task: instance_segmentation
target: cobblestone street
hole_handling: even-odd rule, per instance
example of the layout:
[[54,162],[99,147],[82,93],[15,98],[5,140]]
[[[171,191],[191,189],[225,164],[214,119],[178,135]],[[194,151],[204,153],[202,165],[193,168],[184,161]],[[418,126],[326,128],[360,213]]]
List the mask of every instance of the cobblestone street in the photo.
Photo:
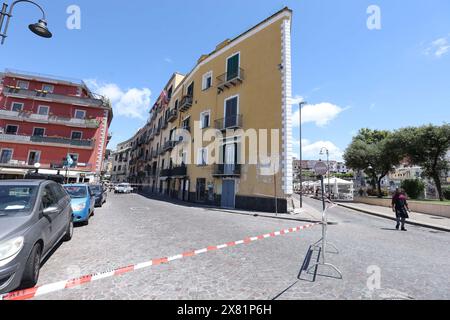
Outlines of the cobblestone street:
[[[321,227],[317,226],[300,232],[212,252],[106,279],[40,297],[44,299],[272,299],[449,299],[450,241],[448,233],[413,226],[409,226],[409,232],[396,232],[392,221],[359,213],[344,208],[334,208],[330,212],[329,240],[336,244],[341,251],[339,255],[328,255],[328,260],[342,270],[344,280],[317,275],[315,282],[310,275],[303,273],[300,281],[298,277],[310,245],[321,238]],[[41,269],[40,285],[46,284],[147,261],[154,258],[165,257],[262,234],[307,224],[303,222],[235,214],[221,210],[184,206],[148,199],[139,195],[111,195],[103,208],[97,210],[89,226],[76,228],[73,241],[61,245]],[[367,283],[371,266],[379,267],[381,278],[380,289],[369,290]],[[308,205],[318,209],[321,203],[308,199]],[[329,275],[326,270],[319,269],[319,273]]]

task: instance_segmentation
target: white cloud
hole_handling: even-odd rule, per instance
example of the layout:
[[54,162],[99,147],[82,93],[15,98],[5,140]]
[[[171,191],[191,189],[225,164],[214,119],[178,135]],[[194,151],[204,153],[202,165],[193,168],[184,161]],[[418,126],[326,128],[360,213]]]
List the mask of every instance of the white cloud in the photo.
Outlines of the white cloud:
[[296,95],[295,97],[291,98],[291,104],[294,105],[298,105],[302,102],[306,101],[305,100],[303,96]]
[[169,64],[173,63],[173,61],[170,57],[166,57],[165,59],[164,57],[164,61],[167,63],[171,63]]
[[[329,141],[325,141],[319,140],[321,141],[312,142],[307,139],[302,139],[303,159],[308,160],[326,159],[326,155],[320,155],[321,149],[325,147],[329,150],[330,156],[330,160],[343,161],[343,156],[344,152],[337,146],[333,142]],[[293,144],[294,144],[295,149],[299,150],[300,146],[299,140],[294,140]],[[295,151],[294,155],[298,160],[299,156],[299,152]]]
[[[323,127],[329,124],[333,120],[342,112],[345,110],[345,109],[333,104],[326,102],[310,105],[305,105],[302,109],[302,124],[311,122],[315,123],[318,127]],[[298,127],[300,122],[299,111],[297,110],[293,115],[293,125]]]
[[439,38],[431,42],[431,43],[425,50],[425,54],[428,55],[433,55],[438,58],[439,58],[450,52],[450,36],[446,37]]
[[114,111],[116,115],[132,118],[137,118],[143,120],[147,119],[147,113],[150,106],[151,90],[147,88],[139,89],[135,88],[124,90],[114,83],[100,83],[96,80],[91,79],[85,81],[91,90],[110,99],[113,106]]

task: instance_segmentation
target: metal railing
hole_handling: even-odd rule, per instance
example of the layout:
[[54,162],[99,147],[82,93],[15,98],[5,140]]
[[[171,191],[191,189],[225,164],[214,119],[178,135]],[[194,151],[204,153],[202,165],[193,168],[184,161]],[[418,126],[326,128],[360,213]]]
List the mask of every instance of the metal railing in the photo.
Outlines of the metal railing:
[[178,115],[178,111],[174,109],[173,109],[169,112],[167,120],[168,122],[172,122],[176,120]]
[[183,96],[179,104],[179,108],[181,111],[185,111],[191,107],[193,103],[193,96],[191,95],[187,95]]
[[15,111],[0,109],[0,118],[5,118],[13,120],[16,119],[26,120],[32,122],[36,122],[40,123],[45,122],[53,124],[61,124],[71,126],[91,128],[97,128],[100,126],[100,122],[96,119],[82,119],[66,117],[59,116],[53,115],[42,115],[34,113],[22,111]]
[[84,147],[93,148],[95,144],[95,140],[76,140],[68,138],[56,137],[35,136],[19,135],[14,135],[10,134],[0,133],[0,141],[16,142],[31,143],[48,143],[66,145],[77,147]]
[[242,115],[232,115],[234,116],[229,116],[215,121],[215,128],[219,130],[242,128]]
[[241,165],[239,164],[215,164],[213,170],[213,176],[229,177],[236,176],[240,176],[241,174]]
[[187,166],[185,165],[180,165],[182,166],[177,166],[172,168],[172,176],[177,177],[183,177],[187,176]]
[[245,78],[244,70],[242,68],[238,68],[236,71],[232,72],[227,72],[217,77],[217,86],[219,90],[220,91],[224,91],[226,87],[227,89],[233,86],[235,86],[241,83],[242,83]]
[[5,96],[9,96],[18,98],[33,99],[52,102],[58,102],[71,104],[83,106],[91,106],[104,107],[112,110],[110,100],[102,96],[96,95],[92,98],[88,98],[73,96],[64,95],[49,93],[39,90],[33,90],[23,89],[15,87],[9,86],[4,86],[3,93]]

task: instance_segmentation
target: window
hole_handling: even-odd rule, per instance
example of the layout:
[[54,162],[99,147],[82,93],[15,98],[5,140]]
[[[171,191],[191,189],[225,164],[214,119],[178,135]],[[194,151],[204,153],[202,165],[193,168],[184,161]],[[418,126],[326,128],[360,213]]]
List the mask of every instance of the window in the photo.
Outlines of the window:
[[44,91],[49,93],[53,93],[54,89],[54,86],[52,85],[47,84],[43,84],[42,89],[42,91]]
[[33,131],[33,136],[43,137],[45,134],[45,128],[34,128]]
[[114,166],[114,167],[113,171],[116,172],[117,170],[117,166]]
[[183,129],[189,131],[190,129],[190,117],[186,118],[184,121],[183,119],[182,125]]
[[39,151],[34,151],[30,150],[28,156],[28,162],[27,160],[28,165],[32,166],[36,164],[37,162],[38,164],[40,160],[41,152]]
[[175,102],[174,109],[177,110],[178,110],[179,101],[177,99]]
[[86,111],[82,110],[75,110],[75,118],[78,119],[85,119],[86,115]]
[[74,131],[72,131],[71,138],[73,140],[81,140],[82,138],[82,132]]
[[197,159],[197,165],[200,166],[206,166],[208,162],[208,149],[206,148],[200,148],[199,150],[198,148]]
[[171,100],[173,93],[173,87],[171,86],[168,91],[168,100]]
[[194,94],[194,82],[193,82],[188,86],[187,91],[187,95],[192,97]]
[[49,113],[49,107],[47,106],[39,106],[38,109],[38,114],[41,115],[48,115]]
[[17,87],[21,88],[19,89],[23,89],[27,90],[29,87],[29,83],[30,82],[26,81],[19,80],[17,83]]
[[11,110],[17,112],[19,112],[23,110],[24,105],[23,103],[13,102],[12,105]]
[[51,185],[47,185],[44,189],[43,191],[42,200],[43,209],[46,209],[57,205],[58,201],[57,197],[56,196],[50,186]]
[[6,134],[15,135],[18,133],[18,126],[16,125],[7,125],[6,128]]
[[227,59],[227,73],[226,80],[229,81],[234,79],[238,77],[239,75],[240,58],[240,54],[238,53],[232,56]]
[[209,72],[203,75],[202,84],[202,90],[206,90],[212,87],[212,75],[213,75],[212,71],[209,71]]
[[0,163],[5,164],[9,163],[12,159],[13,151],[13,149],[2,149],[0,155]]
[[210,111],[204,111],[206,112],[202,112],[200,116],[201,128],[202,129],[208,128],[210,125]]

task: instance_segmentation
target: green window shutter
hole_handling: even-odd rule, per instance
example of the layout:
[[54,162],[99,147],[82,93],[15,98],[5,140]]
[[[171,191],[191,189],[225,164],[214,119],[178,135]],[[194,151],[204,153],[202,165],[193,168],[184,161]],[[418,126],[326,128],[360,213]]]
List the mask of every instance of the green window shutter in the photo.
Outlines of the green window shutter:
[[230,57],[227,61],[227,81],[231,80],[239,76],[239,62],[240,56],[241,55],[237,54],[232,57]]

